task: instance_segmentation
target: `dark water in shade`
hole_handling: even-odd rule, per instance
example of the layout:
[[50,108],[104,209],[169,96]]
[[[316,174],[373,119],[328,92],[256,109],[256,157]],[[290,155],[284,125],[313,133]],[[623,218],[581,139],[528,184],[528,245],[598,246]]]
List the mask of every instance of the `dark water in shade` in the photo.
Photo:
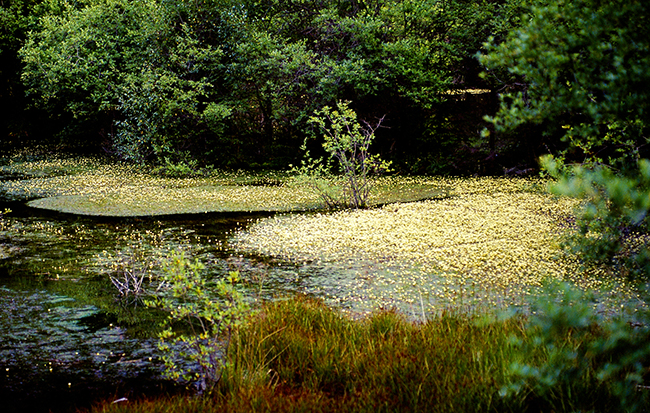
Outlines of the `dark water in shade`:
[[80,217],[31,209],[19,203],[0,203],[0,210],[9,207],[12,211],[5,219],[4,228],[0,227],[0,240],[10,251],[9,258],[0,259],[0,412],[74,411],[77,407],[89,407],[94,401],[138,397],[180,390],[184,387],[165,380],[156,335],[164,315],[139,303],[122,299],[109,278],[116,270],[97,258],[111,256],[130,257],[136,250],[143,256],[161,258],[176,250],[183,249],[207,265],[210,277],[219,277],[233,269],[241,271],[251,297],[269,296],[294,289],[281,273],[267,277],[262,287],[255,281],[261,264],[253,258],[237,257],[224,244],[232,230],[264,215],[209,214],[194,216],[118,219]]
[[172,383],[165,382],[160,376],[160,365],[154,339],[129,338],[126,328],[116,325],[107,314],[91,304],[79,304],[75,299],[35,287],[30,290],[24,286],[20,289],[0,288],[0,329],[2,336],[0,352],[0,397],[4,400],[2,411],[30,411],[67,410],[75,406],[87,406],[93,399],[130,396],[134,393],[155,392],[173,389]]

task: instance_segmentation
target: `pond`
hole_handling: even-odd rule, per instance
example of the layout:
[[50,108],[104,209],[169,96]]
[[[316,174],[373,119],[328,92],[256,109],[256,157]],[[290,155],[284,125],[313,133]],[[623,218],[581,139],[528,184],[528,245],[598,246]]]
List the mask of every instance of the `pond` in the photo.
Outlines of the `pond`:
[[8,236],[8,256],[0,262],[0,395],[10,411],[33,411],[64,410],[75,405],[86,405],[96,398],[116,398],[174,389],[174,384],[162,380],[162,365],[156,345],[156,324],[161,316],[145,308],[123,300],[109,279],[109,274],[118,274],[121,262],[131,259],[139,254],[162,255],[169,251],[181,249],[189,250],[217,273],[235,265],[229,258],[232,253],[223,246],[226,235],[249,220],[252,216],[203,216],[193,219],[174,218],[160,219],[102,219],[50,213],[13,203],[0,205],[0,210],[8,206],[13,211],[5,220],[4,236]]
[[[5,178],[5,200],[0,201],[0,211],[12,209],[0,222],[0,395],[3,399],[3,411],[65,411],[103,399],[119,399],[181,389],[165,379],[156,337],[163,315],[135,300],[122,297],[110,278],[118,279],[130,271],[145,275],[145,289],[154,290],[161,262],[174,251],[182,251],[206,264],[208,277],[220,277],[235,269],[242,275],[242,288],[251,302],[279,298],[298,293],[313,295],[356,316],[381,308],[396,308],[417,321],[424,321],[434,313],[451,308],[519,308],[544,277],[575,278],[587,289],[609,291],[598,305],[611,308],[613,300],[636,300],[635,292],[621,281],[614,283],[596,275],[578,275],[575,264],[560,256],[556,238],[575,201],[552,198],[539,189],[539,182],[493,178],[412,180],[398,196],[413,201],[423,197],[435,200],[380,205],[369,210],[325,213],[314,211],[290,212],[268,211],[238,206],[235,211],[134,217],[63,213],[27,206],[27,199],[63,195],[64,181],[46,182],[47,178],[12,174]],[[86,175],[74,182],[77,189],[82,181],[90,190],[65,192],[90,199],[102,191],[104,198],[120,199],[116,191],[88,184],[94,177]],[[286,197],[275,205],[286,204],[289,191],[274,184],[268,193]],[[173,187],[173,182],[146,181],[148,186]],[[17,189],[28,188],[33,195],[14,196]],[[259,202],[260,186],[249,194]],[[395,180],[385,187],[397,187]],[[206,182],[194,184],[206,188]]]
[[326,277],[324,268],[309,270],[285,260],[243,253],[234,249],[228,242],[229,238],[252,223],[273,215],[269,213],[214,213],[157,217],[123,218],[94,217],[52,212],[27,206],[21,202],[0,202],[0,210],[10,209],[2,224],[0,239],[4,249],[0,266],[0,396],[4,400],[3,411],[73,411],[76,406],[87,406],[99,399],[118,399],[178,390],[184,388],[164,379],[161,355],[156,346],[161,315],[139,303],[124,300],[109,279],[127,268],[151,264],[151,271],[155,276],[157,262],[174,251],[184,251],[206,264],[210,276],[218,277],[232,270],[240,271],[249,300],[271,299],[297,293],[305,293],[326,298],[326,292],[338,287],[336,277]]

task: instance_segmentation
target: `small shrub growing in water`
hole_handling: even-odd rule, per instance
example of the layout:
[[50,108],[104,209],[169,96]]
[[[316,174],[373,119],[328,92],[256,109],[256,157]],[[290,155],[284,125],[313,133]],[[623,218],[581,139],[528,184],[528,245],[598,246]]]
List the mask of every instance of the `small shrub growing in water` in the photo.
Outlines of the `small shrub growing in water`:
[[[192,261],[186,258],[182,253],[170,259],[163,271],[163,279],[169,287],[171,295],[166,296],[162,295],[147,304],[163,309],[168,312],[167,328],[160,333],[159,349],[165,353],[164,360],[167,374],[170,378],[194,384],[200,392],[210,392],[219,381],[224,367],[231,336],[235,328],[239,325],[244,314],[249,310],[242,294],[236,290],[235,285],[239,279],[238,272],[231,272],[226,279],[219,280],[215,285],[208,286],[202,275],[203,265],[198,260]],[[185,329],[180,333],[178,327]]]
[[[347,207],[360,208],[366,207],[370,191],[370,177],[375,173],[388,170],[391,163],[381,160],[378,156],[369,154],[369,147],[373,140],[376,129],[380,127],[383,118],[378,121],[376,125],[372,125],[365,121],[365,127],[357,122],[357,115],[349,106],[349,102],[340,101],[334,110],[327,105],[310,118],[310,122],[318,127],[323,134],[324,139],[322,146],[331,158],[329,162],[322,159],[312,159],[307,151],[302,167],[294,170],[298,173],[297,180],[299,184],[305,183],[316,189],[327,208]],[[333,173],[332,159],[336,160],[340,174]],[[306,150],[305,144],[302,150]]]

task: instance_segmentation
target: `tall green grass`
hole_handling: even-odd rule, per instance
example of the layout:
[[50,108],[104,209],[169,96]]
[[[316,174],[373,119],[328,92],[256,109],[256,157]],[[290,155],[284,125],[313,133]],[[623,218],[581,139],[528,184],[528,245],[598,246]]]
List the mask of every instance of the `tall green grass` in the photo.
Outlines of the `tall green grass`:
[[[392,411],[396,410],[447,411],[469,408],[490,409],[499,387],[498,381],[504,372],[491,371],[507,347],[507,336],[491,327],[479,328],[461,317],[445,316],[423,325],[409,323],[396,312],[384,311],[364,320],[353,321],[317,302],[302,299],[281,302],[270,305],[266,312],[241,333],[235,346],[234,361],[223,380],[224,394],[234,394],[237,389],[251,389],[251,378],[255,376],[256,386],[269,385],[284,398],[302,403],[301,399],[310,398],[319,410],[336,405],[342,410],[363,411]],[[263,403],[252,390],[248,397],[251,404]]]
[[[589,368],[567,385],[554,387],[544,393],[525,387],[515,395],[502,396],[502,390],[510,380],[512,363],[543,364],[549,354],[543,347],[524,353],[520,344],[529,338],[524,318],[484,322],[477,316],[446,313],[424,323],[409,322],[395,311],[381,311],[368,318],[355,320],[314,300],[298,298],[268,304],[242,328],[232,341],[227,365],[216,390],[210,398],[193,398],[180,395],[126,404],[99,405],[94,412],[189,412],[212,411],[299,412],[336,411],[341,412],[467,412],[606,411],[618,411],[618,402]],[[583,345],[568,333],[557,345],[569,347]],[[595,326],[593,335],[600,334]]]

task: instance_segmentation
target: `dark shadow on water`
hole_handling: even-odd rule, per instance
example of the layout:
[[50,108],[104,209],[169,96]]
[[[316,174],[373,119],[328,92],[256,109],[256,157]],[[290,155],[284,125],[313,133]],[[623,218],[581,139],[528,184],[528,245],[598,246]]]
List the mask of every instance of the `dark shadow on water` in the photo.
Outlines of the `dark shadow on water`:
[[177,384],[144,374],[134,377],[107,380],[104,378],[82,373],[59,372],[55,370],[48,375],[35,376],[30,368],[12,367],[9,374],[0,376],[0,397],[3,401],[0,408],[3,413],[59,413],[76,412],[80,409],[85,409],[102,400],[114,400],[125,398],[132,400],[140,398],[145,394],[149,397],[177,393],[184,391]]
[[[18,252],[6,259],[0,259],[0,412],[72,412],[79,408],[87,408],[99,400],[134,399],[184,391],[184,387],[164,379],[163,364],[155,335],[159,323],[150,310],[120,303],[107,275],[98,276],[86,270],[87,264],[78,263],[104,249],[114,251],[125,243],[119,237],[133,233],[168,231],[171,237],[188,233],[196,236],[189,241],[200,244],[207,239],[224,241],[232,231],[260,218],[270,217],[273,213],[215,213],[126,218],[80,216],[27,207],[20,202],[0,202],[0,210],[11,209],[8,219],[26,232],[4,236],[0,231],[0,241],[20,248]],[[211,244],[197,246],[215,265],[226,260],[231,251],[215,249]],[[76,241],[76,231],[84,231],[84,242]],[[41,227],[46,229],[42,234],[37,233]]]

